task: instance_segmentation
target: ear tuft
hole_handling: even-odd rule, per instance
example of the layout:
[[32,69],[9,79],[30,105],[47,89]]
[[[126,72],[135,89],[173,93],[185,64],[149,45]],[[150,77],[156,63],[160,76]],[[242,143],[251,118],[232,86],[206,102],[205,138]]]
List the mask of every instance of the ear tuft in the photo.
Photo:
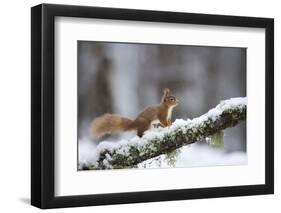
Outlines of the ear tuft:
[[169,88],[165,88],[164,90],[164,94],[167,95],[169,95],[171,92]]

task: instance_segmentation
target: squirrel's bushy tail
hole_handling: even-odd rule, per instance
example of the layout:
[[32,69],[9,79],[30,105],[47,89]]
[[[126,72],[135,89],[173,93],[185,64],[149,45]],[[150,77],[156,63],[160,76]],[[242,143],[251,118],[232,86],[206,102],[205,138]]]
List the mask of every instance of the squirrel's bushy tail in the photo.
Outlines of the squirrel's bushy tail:
[[95,119],[92,124],[92,131],[95,137],[96,136],[101,136],[107,134],[117,133],[130,130],[133,129],[133,120],[126,118],[120,116],[115,114],[109,114],[107,113]]

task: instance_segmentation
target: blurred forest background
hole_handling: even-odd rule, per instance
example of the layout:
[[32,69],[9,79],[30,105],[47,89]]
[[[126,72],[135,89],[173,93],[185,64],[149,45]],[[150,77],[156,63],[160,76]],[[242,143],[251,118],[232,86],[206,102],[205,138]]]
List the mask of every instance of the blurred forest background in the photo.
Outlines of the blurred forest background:
[[[198,117],[217,105],[222,100],[234,97],[242,97],[246,96],[246,48],[240,48],[173,45],[117,43],[86,41],[78,41],[78,133],[79,143],[83,143],[83,139],[91,140],[89,128],[91,123],[94,118],[104,113],[116,113],[129,118],[134,119],[146,106],[159,103],[161,98],[163,89],[167,87],[171,89],[173,94],[180,100],[180,104],[174,109],[172,121],[179,117],[184,119]],[[246,125],[244,121],[242,124],[224,131],[225,152],[246,152]]]

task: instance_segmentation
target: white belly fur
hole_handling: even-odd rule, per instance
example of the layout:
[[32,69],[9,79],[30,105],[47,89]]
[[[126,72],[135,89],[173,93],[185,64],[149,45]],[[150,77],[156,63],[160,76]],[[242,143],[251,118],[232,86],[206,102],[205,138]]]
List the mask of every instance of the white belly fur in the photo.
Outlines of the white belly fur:
[[172,111],[174,107],[175,106],[171,107],[168,109],[167,119],[171,119]]
[[[150,125],[150,129],[151,128],[155,127],[153,125],[161,123],[159,120],[160,119],[156,119],[152,121]],[[172,111],[174,107],[170,107],[168,110],[167,119],[171,119],[172,113]]]

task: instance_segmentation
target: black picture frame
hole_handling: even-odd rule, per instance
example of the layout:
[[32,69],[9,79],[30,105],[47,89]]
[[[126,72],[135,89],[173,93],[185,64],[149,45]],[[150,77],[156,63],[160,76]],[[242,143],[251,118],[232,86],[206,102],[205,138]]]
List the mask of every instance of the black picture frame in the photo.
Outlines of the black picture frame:
[[[264,18],[233,16],[201,14],[158,11],[119,9],[96,7],[42,4],[31,8],[31,124],[31,204],[37,207],[45,209],[48,208],[71,207],[97,205],[129,203],[161,201],[206,198],[268,194],[274,193],[274,20],[270,18]],[[109,19],[154,22],[209,25],[247,27],[254,28],[264,28],[266,33],[265,62],[266,105],[265,152],[265,184],[257,185],[235,186],[216,187],[212,188],[185,189],[171,190],[121,193],[63,196],[56,197],[54,194],[55,184],[54,157],[55,145],[54,131],[55,133],[55,88],[54,81],[55,75],[54,61],[55,57],[54,50],[54,21],[57,16],[72,17]]]

